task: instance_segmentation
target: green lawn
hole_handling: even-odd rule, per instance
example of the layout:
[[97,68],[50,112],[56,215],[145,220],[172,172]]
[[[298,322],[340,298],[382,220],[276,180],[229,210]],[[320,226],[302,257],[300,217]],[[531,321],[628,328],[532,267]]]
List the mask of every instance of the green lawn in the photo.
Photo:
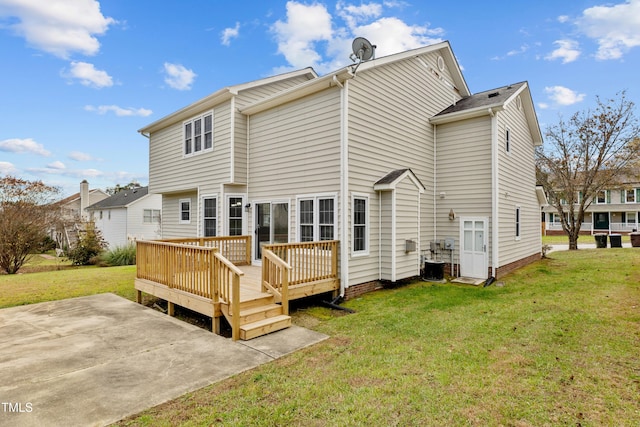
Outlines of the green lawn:
[[64,264],[65,269],[32,273],[11,275],[0,275],[0,308],[89,295],[100,293],[111,292],[128,299],[135,300],[135,290],[133,286],[136,267],[132,266],[100,268],[91,266],[70,268]]
[[[546,259],[525,267],[486,288],[421,282],[371,293],[343,304],[357,311],[354,315],[317,306],[295,304],[294,323],[328,334],[329,340],[171,401],[117,424],[123,426],[293,425],[298,426],[369,425],[461,425],[480,426],[599,425],[640,426],[640,248],[554,252]],[[113,292],[133,300],[134,266],[59,271],[0,277],[0,307],[102,292]]]
[[459,425],[482,426],[601,425],[640,426],[640,251],[633,249],[561,252],[516,272],[488,288],[418,282],[404,287],[378,291],[344,304],[358,312],[352,315],[317,307],[296,311],[295,322],[332,336],[327,341],[151,409],[118,425],[124,426],[294,425],[299,426],[370,425]]

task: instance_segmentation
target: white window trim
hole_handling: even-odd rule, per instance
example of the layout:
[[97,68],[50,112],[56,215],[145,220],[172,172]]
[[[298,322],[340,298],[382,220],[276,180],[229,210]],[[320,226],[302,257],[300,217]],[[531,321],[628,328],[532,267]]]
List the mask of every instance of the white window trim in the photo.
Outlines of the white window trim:
[[[195,116],[189,119],[182,122],[182,132],[181,147],[183,158],[187,158],[203,154],[209,152],[213,151],[215,145],[214,143],[215,137],[214,114],[213,110],[209,110],[211,111],[204,112],[198,116]],[[187,124],[192,123],[192,132],[195,130],[193,124],[197,119],[202,119],[202,134],[203,138],[201,142],[202,146],[201,150],[197,151],[194,150],[194,137],[192,134],[191,143],[191,152],[187,154],[185,151],[185,143],[186,137],[185,132],[185,128]],[[209,115],[211,115],[212,127],[211,131],[212,135],[212,140],[210,148],[204,148],[204,118]]]
[[[638,202],[636,199],[636,189],[634,188],[632,189],[625,189],[624,192],[624,203],[627,204],[634,204]],[[630,191],[633,196],[633,201],[629,201],[627,200],[627,196]]]
[[[601,190],[597,192],[595,198],[595,203],[600,205],[604,205],[607,204],[607,190]],[[602,192],[604,193],[604,201],[602,202],[599,201],[599,193]]]
[[[352,211],[350,221],[351,219],[351,253],[352,257],[357,257],[366,256],[370,254],[371,241],[370,236],[370,210],[371,212],[370,198],[369,194],[359,193],[352,193],[351,198],[351,209]],[[355,199],[365,199],[365,249],[363,250],[356,251],[353,243],[354,239],[355,231],[354,217],[353,213],[355,205]]]
[[307,200],[313,200],[313,211],[314,215],[313,222],[313,241],[319,241],[320,234],[319,213],[319,199],[333,199],[334,203],[333,222],[334,231],[333,236],[333,240],[337,240],[338,232],[338,202],[336,193],[320,193],[316,194],[308,194],[296,196],[296,237],[295,235],[296,242],[301,242],[301,228],[299,212],[300,201]]
[[522,230],[522,211],[521,206],[516,205],[515,207],[514,216],[515,224],[514,222],[515,228],[515,238],[516,242],[521,240]]
[[[179,199],[178,204],[178,223],[181,224],[189,224],[191,223],[192,213],[192,202],[190,198],[187,198],[183,199]],[[182,205],[185,201],[189,203],[189,220],[183,220],[182,217]]]
[[220,213],[219,198],[217,194],[207,194],[205,195],[201,195],[200,200],[201,212],[200,221],[199,219],[200,225],[199,236],[204,238],[205,234],[205,211],[204,213],[205,206],[205,202],[204,204],[205,199],[216,199],[216,232],[215,236],[219,236],[220,225]]
[[224,220],[224,235],[229,236],[230,231],[229,222],[230,218],[229,214],[230,202],[230,198],[242,198],[242,218],[242,226],[241,235],[247,235],[247,215],[245,207],[246,201],[246,194],[236,194],[230,193],[225,195]]

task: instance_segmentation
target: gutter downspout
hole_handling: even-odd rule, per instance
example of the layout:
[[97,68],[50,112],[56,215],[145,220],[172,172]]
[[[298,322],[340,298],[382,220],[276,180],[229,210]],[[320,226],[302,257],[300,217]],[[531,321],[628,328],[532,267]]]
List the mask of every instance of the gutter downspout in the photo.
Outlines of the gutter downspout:
[[491,224],[492,228],[491,239],[491,265],[492,277],[496,277],[498,259],[499,255],[499,245],[498,241],[499,237],[498,228],[499,204],[498,201],[499,187],[497,165],[498,167],[498,156],[499,152],[498,147],[498,139],[497,118],[498,112],[494,112],[493,109],[489,108],[489,113],[491,117],[491,166],[492,188],[492,207]]
[[341,110],[340,125],[341,129],[340,142],[340,210],[341,216],[340,239],[341,243],[340,252],[340,295],[343,299],[345,295],[345,290],[348,285],[349,272],[349,268],[348,264],[349,260],[349,249],[348,216],[348,181],[349,177],[348,172],[349,168],[348,121],[348,97],[349,81],[345,80],[340,90],[340,106]]
[[[436,241],[437,239],[437,198],[436,194],[437,188],[437,159],[436,161],[437,149],[436,147],[437,143],[437,125],[433,124],[433,137],[434,141],[433,148],[433,240]],[[453,269],[453,266],[450,267]]]

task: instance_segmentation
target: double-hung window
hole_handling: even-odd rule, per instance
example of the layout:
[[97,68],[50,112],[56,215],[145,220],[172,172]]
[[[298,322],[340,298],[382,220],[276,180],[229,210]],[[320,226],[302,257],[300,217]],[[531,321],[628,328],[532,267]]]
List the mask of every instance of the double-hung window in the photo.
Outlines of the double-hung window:
[[243,225],[243,197],[232,197],[234,196],[228,198],[228,236],[237,236],[242,235]]
[[627,189],[625,190],[624,191],[624,203],[635,203],[637,202],[636,195],[636,189]]
[[184,148],[183,152],[185,156],[189,156],[213,149],[213,112],[209,112],[183,123]]
[[217,235],[217,198],[213,197],[205,197],[203,200],[203,231],[204,237],[212,237]]
[[299,241],[304,242],[323,240],[333,240],[335,235],[336,212],[335,209],[335,197],[330,197],[316,196],[314,197],[308,197],[300,198],[298,203]]
[[368,207],[368,197],[364,196],[353,196],[352,201],[353,216],[352,221],[352,251],[354,255],[363,254],[368,253]]
[[179,222],[183,224],[189,224],[191,219],[191,200],[189,199],[183,199],[179,200]]

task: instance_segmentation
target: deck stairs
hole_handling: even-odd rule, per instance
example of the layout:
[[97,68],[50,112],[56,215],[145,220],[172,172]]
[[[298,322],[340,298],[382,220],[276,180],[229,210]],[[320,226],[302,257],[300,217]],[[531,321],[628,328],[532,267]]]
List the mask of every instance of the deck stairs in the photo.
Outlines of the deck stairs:
[[[244,299],[240,304],[240,339],[244,340],[248,340],[280,330],[287,328],[291,326],[291,317],[283,313],[283,307],[275,302],[274,295],[267,293],[257,293],[248,299]],[[233,316],[229,309],[229,305],[223,304],[221,308],[224,315],[231,325]]]

